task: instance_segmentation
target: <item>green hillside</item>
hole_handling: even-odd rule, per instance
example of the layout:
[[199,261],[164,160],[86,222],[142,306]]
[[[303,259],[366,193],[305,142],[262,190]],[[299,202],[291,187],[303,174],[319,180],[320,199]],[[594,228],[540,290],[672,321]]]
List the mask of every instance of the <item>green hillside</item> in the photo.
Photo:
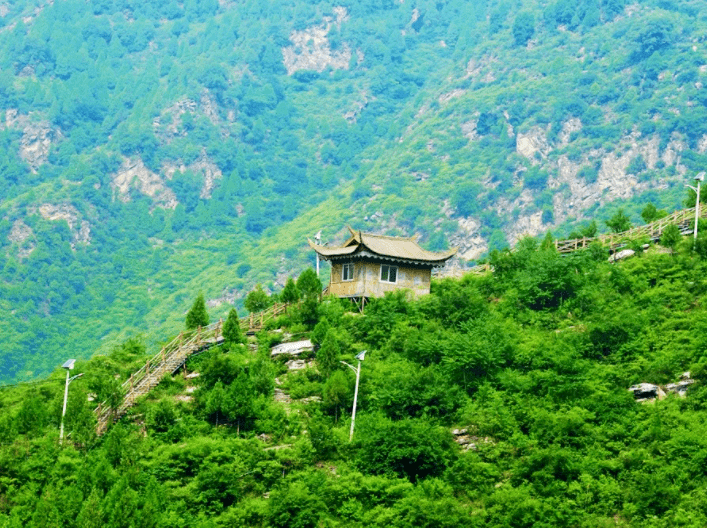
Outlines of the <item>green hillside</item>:
[[[702,235],[694,252],[692,239],[665,239],[675,250],[657,246],[611,265],[605,249],[596,246],[564,256],[532,239],[524,239],[516,252],[491,252],[495,272],[433,282],[432,293],[413,302],[400,292],[369,302],[363,315],[343,300],[311,298],[244,344],[240,337],[189,360],[185,370],[168,377],[101,438],[95,436],[94,404],[121,396],[115,389],[146,359],[144,344],[133,338],[104,356],[78,362],[72,374],[84,373],[70,385],[65,446],[57,443],[64,383],[64,370],[57,369],[48,379],[0,390],[0,525],[11,527],[81,526],[410,527],[662,527],[705,526],[706,399],[707,241]],[[269,354],[272,345],[309,336],[318,348],[295,362]],[[354,377],[340,360],[355,364],[354,354],[368,350],[363,362],[353,443],[348,441]],[[668,396],[639,403],[628,388],[645,381],[662,386]],[[686,396],[669,392],[690,371]]]
[[621,206],[636,223],[646,202],[671,210],[680,206],[683,183],[704,166],[707,138],[704,85],[707,74],[705,2],[653,0],[631,4],[623,0],[470,2],[460,0],[407,2],[209,1],[38,1],[0,2],[0,337],[0,380],[28,379],[49,373],[66,357],[104,353],[138,332],[150,346],[179,329],[191,300],[202,290],[214,318],[222,316],[258,283],[275,292],[314,260],[305,239],[322,229],[325,241],[338,242],[347,223],[371,231],[418,235],[426,249],[458,246],[461,265],[515,242],[523,235],[565,234],[588,219],[606,220]]

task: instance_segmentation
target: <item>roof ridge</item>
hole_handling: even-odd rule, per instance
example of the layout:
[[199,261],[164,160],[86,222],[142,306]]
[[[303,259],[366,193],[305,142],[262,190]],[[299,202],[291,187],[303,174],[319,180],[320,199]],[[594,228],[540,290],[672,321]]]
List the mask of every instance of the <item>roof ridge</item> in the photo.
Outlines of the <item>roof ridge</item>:
[[369,232],[361,232],[362,235],[373,236],[373,237],[400,240],[404,240],[409,241],[416,242],[417,237],[416,236],[408,237],[404,237],[388,235],[382,235],[376,234]]

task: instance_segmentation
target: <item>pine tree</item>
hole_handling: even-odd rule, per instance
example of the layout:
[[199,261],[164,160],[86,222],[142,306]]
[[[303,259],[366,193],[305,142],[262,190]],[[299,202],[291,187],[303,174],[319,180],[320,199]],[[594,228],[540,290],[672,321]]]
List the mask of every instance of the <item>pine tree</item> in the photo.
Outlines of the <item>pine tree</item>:
[[665,247],[670,248],[672,255],[675,251],[682,238],[679,227],[674,224],[671,224],[664,229],[660,239],[660,243]]
[[141,527],[161,527],[162,514],[164,507],[164,500],[165,496],[163,487],[157,481],[154,476],[150,476],[142,490],[140,496],[143,502],[139,513]]
[[257,284],[254,290],[249,293],[244,303],[247,310],[251,313],[256,313],[265,310],[269,304],[269,297],[263,290],[261,285]]
[[203,293],[199,293],[186,318],[186,329],[197,329],[199,326],[204,327],[208,325],[209,321],[208,312],[207,314]]
[[543,240],[541,244],[541,249],[543,250],[547,250],[556,251],[556,248],[554,240],[552,233],[548,231],[548,232]]
[[105,521],[100,506],[100,496],[98,490],[94,488],[88,498],[84,502],[76,521],[77,527],[101,527]]
[[240,434],[241,427],[248,428],[248,423],[254,414],[253,407],[253,396],[254,392],[248,376],[246,372],[241,372],[234,382],[233,382],[228,390],[228,415],[230,420],[236,422],[237,428],[237,434]]
[[646,223],[650,223],[665,217],[669,214],[664,210],[658,210],[654,204],[650,203],[645,206],[641,212],[641,216]]
[[630,218],[624,214],[623,209],[618,209],[616,213],[607,221],[605,223],[614,233],[618,233],[626,231],[630,229],[631,225]]
[[302,296],[307,298],[312,297],[316,297],[318,298],[322,291],[322,284],[316,273],[312,268],[307,268],[299,277],[296,285],[301,295]]
[[333,412],[337,423],[341,412],[341,408],[348,404],[351,399],[349,387],[350,385],[344,372],[340,371],[335,371],[327,381],[324,386],[322,393],[323,397],[322,407],[330,412]]
[[327,377],[339,367],[339,359],[341,352],[335,329],[329,329],[327,332],[319,350],[317,351],[316,356],[317,363],[320,371]]
[[243,335],[241,330],[240,323],[236,309],[232,308],[229,312],[227,319],[224,323],[222,332],[224,340],[227,345],[243,344]]
[[297,286],[291,277],[287,280],[286,284],[281,293],[281,300],[286,303],[292,303],[298,301],[300,298],[300,292]]
[[228,420],[228,412],[232,405],[230,397],[221,381],[218,381],[210,392],[206,398],[204,409],[208,420],[212,421],[217,427],[224,419]]
[[113,486],[102,503],[107,525],[113,527],[136,527],[140,526],[140,498],[138,494],[130,485],[129,477],[125,475]]

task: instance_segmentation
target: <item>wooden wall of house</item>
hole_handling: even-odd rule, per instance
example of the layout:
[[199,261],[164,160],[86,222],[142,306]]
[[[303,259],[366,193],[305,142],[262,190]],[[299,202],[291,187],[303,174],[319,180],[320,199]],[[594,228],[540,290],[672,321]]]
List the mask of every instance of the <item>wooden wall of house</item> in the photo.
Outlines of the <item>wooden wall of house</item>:
[[363,263],[357,262],[354,265],[354,279],[351,281],[342,281],[342,275],[343,263],[332,263],[331,272],[331,277],[329,289],[330,294],[340,297],[352,297],[364,295],[364,284]]
[[403,289],[409,289],[416,297],[430,292],[431,268],[420,268],[405,266],[398,266],[397,283],[382,282],[380,278],[381,270],[381,263],[359,261],[354,263],[354,276],[352,281],[342,281],[342,263],[332,263],[329,293],[341,297],[356,297],[360,296],[375,297],[382,297],[386,292]]

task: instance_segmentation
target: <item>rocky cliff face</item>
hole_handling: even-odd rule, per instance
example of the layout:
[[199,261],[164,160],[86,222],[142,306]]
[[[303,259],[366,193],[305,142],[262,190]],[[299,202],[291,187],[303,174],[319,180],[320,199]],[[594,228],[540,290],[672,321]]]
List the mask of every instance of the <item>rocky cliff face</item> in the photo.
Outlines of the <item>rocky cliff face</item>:
[[47,162],[51,146],[59,141],[62,137],[61,131],[42,118],[40,114],[35,112],[26,115],[20,114],[17,109],[7,109],[5,113],[4,125],[0,120],[0,130],[5,128],[22,130],[22,137],[20,141],[19,155],[28,165],[31,171],[36,174],[39,167]]
[[[91,242],[90,231],[90,226],[89,222],[81,218],[81,214],[73,205],[67,204],[56,204],[44,203],[37,208],[38,213],[46,220],[53,221],[65,221],[67,224],[73,236],[72,249],[75,249],[77,244],[83,245],[87,245]],[[30,213],[36,212],[31,208]]]
[[[658,136],[642,136],[635,131],[622,139],[611,152],[601,149],[590,150],[573,159],[562,151],[572,144],[572,135],[582,129],[581,121],[575,118],[562,124],[561,131],[554,142],[547,141],[547,130],[537,126],[516,135],[516,153],[526,160],[525,167],[536,166],[549,173],[547,188],[553,192],[551,221],[543,221],[543,214],[533,203],[538,192],[525,189],[512,201],[501,197],[493,208],[501,216],[513,211],[520,213],[503,229],[508,241],[512,245],[525,235],[537,236],[570,219],[583,220],[586,211],[618,199],[626,199],[650,189],[664,189],[670,179],[683,179],[686,168],[680,162],[680,155],[686,148],[685,142],[677,133],[661,151]],[[460,257],[469,260],[477,258],[488,250],[487,242],[479,232],[481,219],[457,217],[456,212],[450,212],[447,205],[440,214],[458,219],[458,229],[447,238],[451,244],[460,247]],[[633,161],[641,159],[646,170],[654,170],[658,164],[665,168],[673,168],[673,177],[641,179],[640,174],[631,171]],[[479,139],[474,120],[462,124],[463,134],[470,140]],[[593,168],[594,179],[585,177],[581,171],[586,167]],[[520,167],[517,174],[521,184],[524,168]],[[707,140],[702,148],[707,151]]]
[[[330,42],[327,35],[333,25],[341,26],[348,18],[348,10],[344,7],[339,6],[333,8],[335,17],[325,17],[320,25],[313,26],[301,31],[293,31],[289,38],[293,45],[282,48],[284,66],[289,76],[300,70],[312,70],[320,72],[329,66],[333,69],[348,69],[352,56],[352,51],[348,43],[341,43],[339,50],[332,50]],[[359,52],[357,61],[361,63],[362,57]]]
[[163,179],[160,175],[150,171],[139,157],[125,158],[121,167],[112,177],[112,184],[119,200],[126,202],[130,200],[129,192],[133,188],[143,194],[152,198],[156,207],[160,207],[168,209],[174,209],[178,203],[174,192],[165,185]]
[[13,224],[8,237],[9,242],[15,244],[17,249],[16,255],[20,260],[26,258],[33,252],[36,247],[36,243],[33,230],[20,219],[18,219]]
[[[525,235],[535,236],[542,235],[568,220],[582,221],[594,216],[588,212],[616,200],[626,199],[652,189],[658,190],[665,189],[671,181],[685,178],[686,167],[680,163],[681,153],[687,149],[687,142],[676,133],[662,149],[658,135],[643,136],[636,130],[622,138],[609,151],[605,148],[587,150],[575,144],[583,126],[579,119],[573,118],[559,125],[560,132],[550,141],[548,132],[556,125],[534,126],[522,131],[514,131],[506,114],[506,134],[515,140],[515,151],[519,158],[514,175],[514,192],[499,196],[486,209],[507,220],[502,229],[508,243],[513,245]],[[451,246],[459,247],[458,257],[461,262],[478,259],[489,250],[489,240],[482,235],[483,221],[481,217],[463,217],[451,204],[451,200],[445,200],[439,207],[439,221],[435,223],[435,229],[443,232]],[[378,211],[362,219],[375,231],[386,232],[393,230],[406,231],[396,223],[395,216]],[[484,138],[478,131],[479,112],[475,112],[471,118],[461,122],[461,134],[471,142]],[[545,189],[532,189],[526,186],[524,175],[531,167],[548,173]],[[551,192],[551,204],[540,209],[536,203],[538,197],[546,189]],[[437,100],[441,104],[463,95],[462,90],[443,93]],[[490,174],[481,184],[487,190],[497,186]],[[429,140],[426,146],[429,152],[436,153],[435,141]],[[419,181],[426,181],[430,176],[423,173],[414,173]],[[707,151],[707,137],[698,145],[701,150]],[[417,115],[423,116],[430,108],[422,109]],[[407,134],[416,127],[410,126]],[[375,202],[376,194],[369,201]],[[650,178],[644,175],[652,171]]]

